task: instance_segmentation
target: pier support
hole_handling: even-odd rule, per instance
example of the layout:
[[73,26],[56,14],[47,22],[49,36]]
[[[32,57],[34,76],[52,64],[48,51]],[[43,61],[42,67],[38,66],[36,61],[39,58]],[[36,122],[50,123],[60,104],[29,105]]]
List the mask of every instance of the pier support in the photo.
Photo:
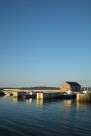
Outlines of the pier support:
[[23,96],[23,93],[25,92],[19,92],[15,91],[14,93],[13,91],[13,97],[19,97]]
[[86,102],[91,102],[91,93],[88,93],[84,94],[78,93],[76,99],[77,97],[77,101]]

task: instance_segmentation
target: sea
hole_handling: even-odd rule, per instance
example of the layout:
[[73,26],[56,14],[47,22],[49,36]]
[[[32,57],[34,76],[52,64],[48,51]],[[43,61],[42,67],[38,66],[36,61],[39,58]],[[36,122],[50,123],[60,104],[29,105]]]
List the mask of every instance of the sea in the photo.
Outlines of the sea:
[[11,96],[2,96],[4,97],[0,97],[0,136],[46,136],[90,136],[91,134],[91,103],[80,103],[75,100],[76,99],[62,100],[49,100],[45,101],[41,100],[37,100],[33,98],[27,99],[22,99],[14,98]]

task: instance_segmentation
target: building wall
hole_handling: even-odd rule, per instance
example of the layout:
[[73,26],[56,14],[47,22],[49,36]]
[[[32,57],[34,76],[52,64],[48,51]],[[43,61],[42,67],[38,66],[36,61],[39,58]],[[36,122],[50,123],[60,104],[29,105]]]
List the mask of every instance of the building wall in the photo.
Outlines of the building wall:
[[70,85],[65,82],[62,84],[61,83],[60,90],[62,92],[68,92],[70,89],[71,91],[71,89]]

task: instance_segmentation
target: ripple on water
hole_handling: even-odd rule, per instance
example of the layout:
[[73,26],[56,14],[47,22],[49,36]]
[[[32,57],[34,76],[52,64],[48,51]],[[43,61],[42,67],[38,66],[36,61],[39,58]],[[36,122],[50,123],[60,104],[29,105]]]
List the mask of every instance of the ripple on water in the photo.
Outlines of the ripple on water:
[[39,136],[37,135],[48,136],[50,135],[55,136],[64,136],[62,135],[69,136],[67,135],[74,136],[89,136],[89,135],[91,132],[91,120],[90,115],[91,109],[91,105],[87,104],[84,108],[81,104],[81,107],[77,107],[77,106],[76,102],[71,100],[69,101],[57,101],[53,102],[53,101],[43,103],[41,107],[37,106],[36,100],[32,100],[31,104],[27,103],[25,102],[27,101],[21,101],[13,102],[12,98],[0,98],[0,136]]

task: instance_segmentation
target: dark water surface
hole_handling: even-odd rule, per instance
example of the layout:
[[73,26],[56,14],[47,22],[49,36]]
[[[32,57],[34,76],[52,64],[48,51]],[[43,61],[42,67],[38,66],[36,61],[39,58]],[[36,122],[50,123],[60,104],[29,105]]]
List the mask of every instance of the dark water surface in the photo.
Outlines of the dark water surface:
[[35,99],[23,100],[25,99],[21,100],[14,99],[11,97],[0,97],[0,136],[45,136],[90,136],[91,134],[91,104],[85,103],[78,103],[74,100],[69,100],[43,101],[39,101]]

